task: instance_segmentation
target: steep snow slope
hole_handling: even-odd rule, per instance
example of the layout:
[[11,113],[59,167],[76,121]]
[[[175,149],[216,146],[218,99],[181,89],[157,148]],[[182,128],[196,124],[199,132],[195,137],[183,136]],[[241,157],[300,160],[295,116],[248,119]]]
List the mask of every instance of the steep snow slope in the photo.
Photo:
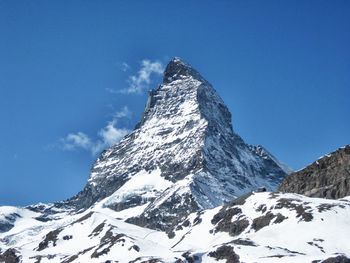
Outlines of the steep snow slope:
[[[93,207],[80,214],[70,215],[62,211],[56,214],[56,219],[45,222],[39,221],[41,214],[25,208],[0,207],[0,214],[17,214],[13,229],[0,234],[0,263],[4,255],[17,257],[19,262],[31,263],[38,262],[117,262],[121,263],[138,262],[204,262],[216,262],[217,258],[229,263],[240,262],[252,263],[277,262],[320,262],[328,258],[341,256],[350,257],[350,244],[348,240],[350,233],[350,198],[339,200],[329,200],[305,197],[301,195],[264,192],[248,194],[224,206],[191,214],[181,222],[167,235],[163,232],[143,228],[123,222],[124,211],[117,212],[103,206],[104,201],[99,202]],[[137,214],[138,211],[129,210],[129,214]]]
[[74,207],[86,209],[96,202],[110,196],[104,205],[118,211],[138,206],[145,208],[141,214],[128,220],[139,225],[159,229],[166,229],[176,220],[200,209],[212,208],[226,203],[236,197],[264,185],[269,190],[275,190],[286,174],[276,161],[264,158],[249,148],[239,136],[233,132],[230,113],[222,100],[210,84],[195,70],[182,60],[175,58],[168,65],[164,73],[164,84],[149,92],[149,98],[141,120],[134,130],[119,143],[103,152],[92,167],[90,177],[84,190],[65,203]]

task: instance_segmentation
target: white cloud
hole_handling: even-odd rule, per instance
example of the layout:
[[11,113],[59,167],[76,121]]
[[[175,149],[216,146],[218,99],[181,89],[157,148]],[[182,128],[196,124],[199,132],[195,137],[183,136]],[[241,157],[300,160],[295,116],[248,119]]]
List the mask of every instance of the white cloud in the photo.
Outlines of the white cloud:
[[88,149],[91,147],[91,141],[89,137],[85,134],[83,132],[79,132],[75,134],[73,133],[71,133],[66,136],[66,138],[62,139],[61,140],[63,144],[63,149],[66,150],[73,150],[76,148],[82,148],[87,150]]
[[122,93],[118,90],[113,89],[109,88],[106,88],[105,90],[110,93],[115,94],[119,94]]
[[98,153],[104,149],[113,145],[120,141],[123,137],[129,133],[129,130],[124,128],[116,128],[115,125],[117,124],[117,120],[115,119],[110,122],[108,122],[107,126],[101,129],[98,133],[101,139],[97,141],[91,149],[93,155],[97,154]]
[[130,69],[130,67],[126,62],[122,62],[121,65],[121,70],[125,72]]
[[124,106],[122,110],[118,112],[117,111],[114,115],[114,119],[118,118],[127,117],[131,117],[131,112],[128,108],[127,106]]
[[130,76],[128,81],[129,83],[129,87],[120,91],[121,93],[125,93],[129,94],[132,93],[136,93],[140,94],[143,90],[148,88],[148,84],[149,85],[151,80],[150,78],[152,73],[160,75],[163,73],[163,65],[158,61],[151,62],[150,60],[142,60],[141,64],[141,68],[138,72],[137,75],[134,75]]
[[123,137],[129,133],[129,130],[124,128],[118,128],[116,127],[118,119],[125,117],[130,117],[131,113],[129,109],[125,106],[121,111],[115,113],[112,120],[108,122],[106,126],[99,130],[97,136],[98,134],[99,139],[93,141],[89,136],[82,132],[72,133],[68,134],[66,137],[61,139],[62,147],[63,150],[73,150],[82,149],[90,151],[94,155],[100,152],[104,149],[109,147],[115,144],[120,141]]

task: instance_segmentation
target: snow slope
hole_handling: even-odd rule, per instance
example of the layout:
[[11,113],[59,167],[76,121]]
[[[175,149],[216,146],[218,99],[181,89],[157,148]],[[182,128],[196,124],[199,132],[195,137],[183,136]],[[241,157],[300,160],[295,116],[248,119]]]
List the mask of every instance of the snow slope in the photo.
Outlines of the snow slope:
[[12,229],[0,234],[0,254],[8,249],[12,249],[22,262],[121,262],[217,262],[217,258],[225,262],[270,262],[311,262],[316,259],[320,261],[341,255],[350,257],[350,197],[339,200],[329,200],[305,197],[301,195],[264,192],[248,194],[226,205],[193,213],[177,225],[168,233],[143,228],[124,222],[120,217],[120,213],[103,206],[104,200],[82,213],[69,215],[63,211],[56,215],[56,219],[45,222],[39,221],[40,213],[31,211],[27,208],[0,207],[0,216],[16,213],[18,216]]

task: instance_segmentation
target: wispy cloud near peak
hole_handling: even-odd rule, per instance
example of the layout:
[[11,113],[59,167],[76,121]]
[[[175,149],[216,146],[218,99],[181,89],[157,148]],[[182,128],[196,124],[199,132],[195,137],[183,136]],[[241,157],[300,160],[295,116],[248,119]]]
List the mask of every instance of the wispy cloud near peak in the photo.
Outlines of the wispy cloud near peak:
[[126,135],[131,131],[125,128],[117,128],[117,123],[120,118],[130,117],[131,113],[129,109],[125,106],[122,110],[115,113],[112,120],[108,122],[106,126],[100,129],[97,134],[100,139],[92,140],[89,136],[82,132],[72,133],[68,134],[65,138],[60,139],[63,150],[73,151],[74,150],[81,149],[89,151],[94,155],[98,154],[100,152],[104,149],[109,147],[115,144],[119,141]]
[[163,72],[163,66],[161,62],[157,61],[151,61],[146,59],[141,61],[141,67],[137,74],[135,75],[130,76],[128,81],[129,85],[127,89],[123,89],[119,92],[129,94],[133,93],[140,94],[143,90],[147,89],[151,81],[151,75],[154,74],[161,75]]

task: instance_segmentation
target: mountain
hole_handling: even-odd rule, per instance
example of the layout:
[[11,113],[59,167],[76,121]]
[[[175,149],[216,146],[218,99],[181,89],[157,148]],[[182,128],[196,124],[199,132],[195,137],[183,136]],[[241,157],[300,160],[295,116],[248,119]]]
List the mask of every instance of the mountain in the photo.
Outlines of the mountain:
[[277,190],[283,192],[297,193],[312,197],[318,197],[334,199],[338,199],[350,195],[350,145],[341,148],[336,151],[322,157],[308,166],[296,172],[292,173],[286,177]]
[[[176,57],[166,66],[162,85],[151,91],[142,118],[133,131],[117,144],[104,151],[92,166],[90,176],[84,189],[71,199],[50,204],[38,204],[25,207],[0,207],[0,262],[11,263],[70,263],[158,263],[210,263],[214,262],[239,263],[265,262],[350,263],[350,246],[348,240],[350,232],[350,197],[345,197],[339,201],[308,197],[294,193],[279,193],[263,191],[275,191],[282,180],[291,170],[261,146],[249,146],[232,129],[231,116],[225,104],[210,84],[195,69]],[[347,171],[349,150],[347,146],[333,157],[328,157],[321,166],[327,177],[335,177],[335,173]],[[300,188],[313,180],[311,176],[293,182]],[[296,173],[289,174],[286,180]],[[318,162],[323,163],[323,157]]]
[[157,89],[149,91],[149,97],[141,120],[133,131],[117,144],[104,151],[94,164],[91,170],[90,177],[83,191],[68,201],[68,205],[85,210],[98,201],[105,199],[104,205],[116,211],[138,208],[138,214],[128,219],[128,222],[156,229],[166,229],[176,220],[201,209],[206,209],[226,204],[234,198],[263,186],[268,190],[275,190],[287,174],[275,159],[266,159],[250,148],[232,129],[231,114],[222,100],[211,85],[190,65],[178,58],[174,58],[167,66],[164,72],[163,83]]

